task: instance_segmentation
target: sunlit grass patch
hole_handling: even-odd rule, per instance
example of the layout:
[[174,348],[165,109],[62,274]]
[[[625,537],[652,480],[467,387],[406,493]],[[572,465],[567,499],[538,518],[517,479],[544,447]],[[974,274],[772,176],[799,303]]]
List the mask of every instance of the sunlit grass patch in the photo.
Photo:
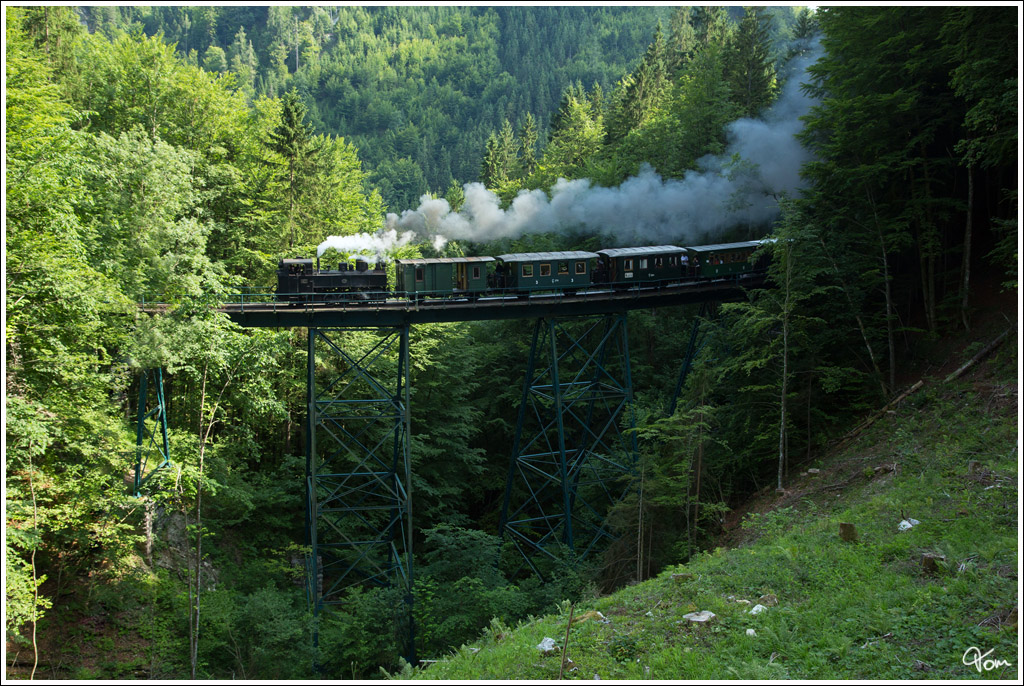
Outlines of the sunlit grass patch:
[[[597,610],[606,620],[588,619],[572,626],[563,653],[569,608],[521,627],[498,644],[481,642],[475,654],[467,649],[414,675],[420,678],[557,679],[563,655],[569,657],[564,678],[699,680],[722,679],[1016,679],[1018,526],[1015,412],[996,417],[987,408],[985,392],[965,384],[933,390],[897,415],[881,421],[825,465],[862,461],[868,468],[857,467],[837,498],[822,489],[789,506],[750,517],[745,526],[754,539],[742,547],[704,552],[650,580],[575,607],[577,616]],[[535,646],[546,636],[556,639],[561,650],[543,657]],[[852,543],[839,538],[839,523],[853,523],[859,537]],[[699,610],[714,612],[716,618],[702,625],[688,620],[686,614]],[[989,657],[978,666],[969,663],[974,648]],[[767,608],[755,616],[750,609],[764,599]],[[919,523],[902,531],[899,522],[912,518]],[[894,469],[873,470],[874,464],[887,461]],[[925,555],[934,559],[931,568],[921,562]]]

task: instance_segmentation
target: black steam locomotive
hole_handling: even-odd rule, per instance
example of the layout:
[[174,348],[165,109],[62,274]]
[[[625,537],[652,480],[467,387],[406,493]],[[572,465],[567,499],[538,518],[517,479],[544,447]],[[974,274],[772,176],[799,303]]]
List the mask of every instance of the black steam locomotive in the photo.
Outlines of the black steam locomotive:
[[376,265],[371,269],[367,260],[357,259],[353,268],[346,262],[339,263],[337,270],[321,270],[319,257],[314,263],[314,259],[283,259],[278,262],[276,295],[279,301],[296,302],[332,302],[352,300],[370,300],[372,295],[379,296],[387,291],[387,273]]
[[601,249],[596,252],[574,251],[506,254],[493,257],[420,258],[395,260],[395,289],[389,292],[386,272],[379,262],[371,267],[367,260],[360,258],[353,265],[341,262],[336,269],[321,269],[319,259],[282,259],[279,263],[276,296],[279,301],[316,303],[329,302],[382,302],[389,299],[467,298],[507,295],[526,296],[534,292],[572,293],[596,287],[618,290],[639,287],[659,287],[671,284],[724,279],[737,280],[762,273],[768,265],[765,259],[751,260],[763,241],[742,242],[686,247],[670,245]]

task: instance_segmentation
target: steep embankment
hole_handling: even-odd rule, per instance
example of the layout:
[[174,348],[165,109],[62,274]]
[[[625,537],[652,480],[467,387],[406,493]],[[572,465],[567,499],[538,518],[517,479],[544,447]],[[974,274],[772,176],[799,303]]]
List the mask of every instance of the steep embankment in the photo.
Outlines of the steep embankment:
[[[753,501],[732,547],[704,554],[649,581],[524,624],[513,630],[495,623],[478,642],[420,670],[406,669],[402,676],[423,679],[552,679],[560,676],[581,679],[915,679],[1018,678],[1018,347],[1015,333],[984,360],[954,380],[945,378],[1008,326],[1002,318],[973,333],[974,341],[948,357],[945,370],[934,365],[922,387],[793,480],[784,495],[769,493]],[[708,610],[716,616],[707,623],[692,622],[686,614]],[[854,525],[856,541],[840,538],[840,523]],[[546,654],[536,647],[547,637],[558,646]],[[918,520],[910,529],[900,522]]]

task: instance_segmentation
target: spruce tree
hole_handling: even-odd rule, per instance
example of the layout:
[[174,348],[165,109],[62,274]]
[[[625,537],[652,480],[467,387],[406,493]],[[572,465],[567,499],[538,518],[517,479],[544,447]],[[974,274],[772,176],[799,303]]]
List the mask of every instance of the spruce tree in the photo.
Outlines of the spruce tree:
[[288,248],[293,248],[296,244],[297,233],[295,219],[297,200],[300,193],[303,166],[312,152],[312,130],[305,122],[306,107],[294,88],[281,98],[282,108],[280,123],[270,135],[268,147],[282,157],[287,167],[287,181],[286,192],[288,201],[287,218],[287,227],[289,238]]
[[520,177],[525,178],[532,174],[536,168],[537,162],[537,152],[536,148],[538,137],[538,133],[535,119],[531,113],[527,112],[520,130],[519,137],[519,151]]
[[726,45],[734,28],[728,14],[728,9],[723,6],[697,7],[694,12],[692,21],[697,43],[701,46],[717,45],[722,46]]
[[748,7],[731,43],[727,58],[728,76],[734,99],[740,107],[743,116],[754,117],[773,101],[777,86],[773,55],[771,49],[772,15],[764,7]]
[[691,7],[681,7],[676,10],[670,21],[666,60],[670,73],[678,74],[686,62],[690,59],[697,44],[697,36],[691,21]]

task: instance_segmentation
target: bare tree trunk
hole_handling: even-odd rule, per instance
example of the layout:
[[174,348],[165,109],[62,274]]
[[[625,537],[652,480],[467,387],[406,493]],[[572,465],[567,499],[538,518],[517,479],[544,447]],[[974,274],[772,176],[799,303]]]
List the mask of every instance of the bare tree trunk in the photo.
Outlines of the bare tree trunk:
[[153,541],[153,503],[151,499],[147,498],[144,504],[144,532],[145,536],[144,547],[144,554],[146,562],[151,571],[153,569],[153,559],[152,555]]
[[[196,515],[196,537],[194,562],[195,566],[194,587],[194,592],[190,594],[191,603],[190,610],[190,655],[191,679],[196,679],[197,669],[199,633],[200,629],[201,595],[202,530],[201,506],[202,502],[202,480],[206,442],[203,430],[203,416],[205,408],[208,366],[204,366],[200,395],[200,404],[198,422],[198,436],[200,440],[199,455],[199,465],[195,499]],[[207,436],[209,431],[207,427]]]
[[49,18],[49,8],[44,6],[44,51],[47,56],[48,63],[52,65],[52,60],[50,54]]
[[889,273],[887,253],[883,245],[882,249],[883,255],[883,267],[885,283],[886,315],[887,332],[889,355],[889,389],[895,389],[896,385],[896,363],[895,348],[894,311],[892,299],[891,280]]
[[806,459],[810,461],[812,450],[812,403],[813,379],[810,373],[807,378],[807,397],[806,438],[807,442]]
[[889,388],[893,390],[896,386],[896,364],[895,349],[894,310],[891,283],[891,277],[889,272],[887,248],[873,197],[869,190],[867,199],[871,205],[876,229],[879,241],[879,247],[881,254],[881,263],[883,271],[885,301],[886,307],[886,320],[889,356]]
[[230,385],[234,375],[245,356],[241,355],[235,365],[229,370],[227,377],[216,398],[211,404],[211,414],[204,427],[204,417],[207,397],[208,363],[204,366],[200,392],[200,403],[198,421],[199,455],[198,472],[195,501],[196,517],[196,529],[194,562],[195,566],[194,587],[190,585],[189,595],[190,605],[190,648],[191,678],[196,679],[198,659],[198,647],[200,632],[202,544],[203,540],[202,515],[202,503],[205,450],[216,422],[216,416],[224,394]]
[[[33,665],[29,680],[33,680],[38,667],[39,659],[37,638],[39,585],[36,562],[36,544],[34,542],[30,562],[32,571],[33,591],[32,630]],[[29,481],[33,512],[33,532],[38,536],[38,511],[34,483],[34,466],[30,455],[29,464]]]
[[974,197],[973,166],[968,166],[968,201],[963,254],[963,273],[961,309],[962,322],[966,331],[970,330],[968,315],[969,290],[972,230],[972,221]]
[[295,193],[295,180],[296,172],[294,167],[298,163],[294,160],[290,161],[289,178],[289,201],[288,220],[290,236],[289,248],[294,248],[296,241],[296,235],[294,221]]
[[637,555],[636,578],[637,582],[642,581],[643,557],[643,538],[642,534],[643,520],[643,493],[645,477],[645,464],[641,464],[641,476],[638,502],[637,543]]
[[782,492],[786,459],[786,429],[787,415],[788,369],[788,346],[791,298],[792,262],[790,251],[791,247],[787,244],[785,258],[785,280],[784,297],[782,313],[782,339],[783,343],[782,358],[783,363],[780,394],[779,449],[779,458],[777,474],[777,490]]
[[787,403],[786,399],[787,391],[788,365],[788,323],[783,323],[783,367],[780,397],[779,447],[779,458],[777,474],[777,491],[783,491],[783,484],[784,470],[786,459],[786,437]]
[[701,490],[702,462],[703,462],[703,431],[704,415],[703,406],[704,396],[702,385],[701,404],[702,409],[699,418],[699,424],[696,467],[695,482],[695,489],[692,520],[690,534],[690,543],[691,555],[695,544],[695,533],[699,518],[699,513]]
[[842,277],[841,273],[836,262],[825,244],[824,239],[819,237],[822,246],[837,276],[839,277],[843,292],[846,297],[850,310],[853,314],[880,387],[882,398],[888,397],[888,391],[885,384],[884,375],[880,368],[879,362],[868,337],[866,331],[862,318],[854,304],[845,281]]

